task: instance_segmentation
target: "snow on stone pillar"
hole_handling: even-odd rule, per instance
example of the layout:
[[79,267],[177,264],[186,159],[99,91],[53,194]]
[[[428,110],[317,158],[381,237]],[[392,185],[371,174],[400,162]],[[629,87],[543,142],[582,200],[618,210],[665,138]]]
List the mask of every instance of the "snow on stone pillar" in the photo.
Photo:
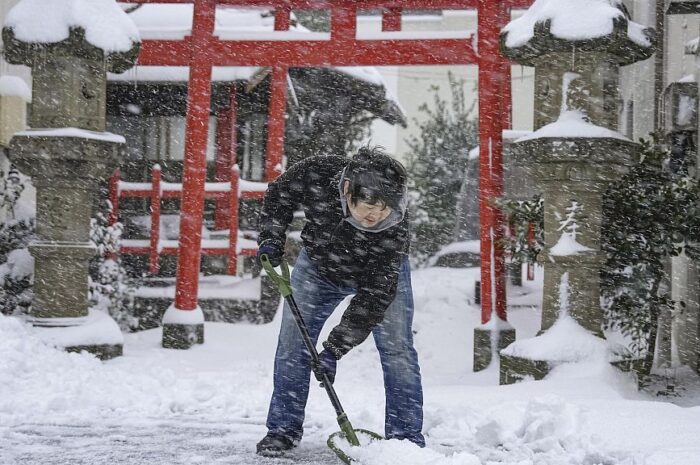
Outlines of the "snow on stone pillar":
[[536,184],[543,194],[545,214],[545,246],[541,257],[544,268],[542,330],[538,337],[515,342],[501,352],[501,383],[511,383],[526,377],[543,378],[553,365],[608,354],[602,331],[599,271],[605,257],[600,247],[600,238],[603,194],[611,182],[620,178],[631,164],[636,145],[617,132],[619,112],[619,67],[650,57],[653,51],[653,30],[632,22],[617,0],[537,0],[525,14],[507,25],[501,33],[501,47],[504,54],[514,62],[535,67],[534,133],[515,141],[514,153],[530,167]]
[[124,150],[124,138],[105,132],[106,77],[108,71],[120,73],[132,67],[138,55],[140,40],[135,26],[114,0],[22,0],[8,13],[2,32],[6,61],[32,67],[33,88],[30,129],[15,134],[10,143],[10,158],[19,169],[31,177],[37,192],[37,238],[28,246],[35,261],[33,299],[29,319],[48,341],[69,351],[87,350],[103,358],[121,355],[123,338],[117,325],[108,315],[88,308],[88,262],[95,254],[96,248],[89,238],[91,210],[99,194],[99,186],[115,169]]

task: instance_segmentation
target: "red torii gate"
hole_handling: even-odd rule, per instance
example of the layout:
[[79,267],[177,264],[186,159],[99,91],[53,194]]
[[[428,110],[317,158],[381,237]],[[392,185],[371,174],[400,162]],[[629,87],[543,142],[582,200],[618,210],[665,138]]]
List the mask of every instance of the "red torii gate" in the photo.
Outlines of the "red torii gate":
[[[502,130],[510,127],[511,115],[510,64],[499,52],[499,31],[510,19],[511,8],[527,8],[533,0],[128,0],[128,3],[194,4],[192,34],[181,40],[143,40],[139,61],[139,65],[189,66],[189,79],[180,231],[175,304],[177,310],[195,310],[197,305],[206,164],[206,153],[211,94],[211,66],[259,66],[272,68],[265,170],[265,181],[271,181],[281,173],[284,141],[284,117],[286,102],[287,71],[289,67],[478,64],[479,96],[481,282],[482,323],[488,323],[494,310],[502,320],[506,320],[505,267],[503,251],[499,244],[504,232],[503,216],[488,202],[503,193]],[[214,34],[216,5],[268,7],[275,11],[274,31],[289,30],[291,10],[331,10],[330,40],[220,40]],[[478,14],[477,51],[473,46],[473,38],[360,40],[356,38],[358,10],[381,9],[383,31],[401,31],[401,10],[432,9],[476,9]],[[235,162],[235,114],[225,114],[222,137],[225,142],[217,155],[217,175],[230,172],[230,165]]]

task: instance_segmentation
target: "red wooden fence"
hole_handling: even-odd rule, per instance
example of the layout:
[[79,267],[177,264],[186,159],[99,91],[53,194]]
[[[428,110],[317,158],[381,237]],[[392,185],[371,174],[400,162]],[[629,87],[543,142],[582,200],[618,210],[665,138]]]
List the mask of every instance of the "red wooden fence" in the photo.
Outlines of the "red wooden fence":
[[[109,218],[109,225],[118,222],[120,199],[137,197],[150,198],[151,206],[150,236],[148,240],[132,239],[122,239],[120,253],[149,255],[149,272],[153,274],[159,272],[159,255],[178,255],[178,240],[161,239],[160,223],[162,199],[175,198],[180,199],[183,191],[182,184],[161,181],[161,168],[157,164],[152,167],[151,182],[125,182],[120,179],[120,171],[116,170],[110,179],[109,188],[109,196],[112,206]],[[202,240],[201,254],[206,255],[226,255],[228,259],[227,272],[232,275],[236,274],[238,255],[254,256],[258,250],[255,240],[243,238],[239,230],[239,199],[263,199],[267,183],[241,180],[238,166],[234,164],[231,170],[230,182],[206,182],[204,198],[217,200],[217,209],[224,209],[223,200],[228,200],[230,205],[229,225],[229,239],[208,239]]]

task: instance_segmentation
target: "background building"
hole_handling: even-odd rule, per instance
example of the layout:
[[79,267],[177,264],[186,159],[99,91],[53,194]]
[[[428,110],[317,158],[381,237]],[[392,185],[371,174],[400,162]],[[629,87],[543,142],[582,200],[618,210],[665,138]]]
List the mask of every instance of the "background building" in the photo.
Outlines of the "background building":
[[[467,104],[474,102],[474,119],[478,116],[477,97],[477,66],[405,66],[403,67],[381,67],[377,68],[383,77],[388,89],[399,101],[407,117],[408,123],[406,127],[390,126],[380,121],[375,122],[372,129],[372,140],[404,160],[409,148],[406,140],[414,135],[418,135],[418,125],[415,120],[421,121],[426,116],[418,110],[421,105],[432,103],[433,97],[432,87],[438,87],[440,96],[449,102],[451,98],[448,73],[452,73],[456,78],[465,80],[464,92]],[[475,32],[477,27],[477,18],[475,9],[466,11],[418,12],[414,14],[404,14],[402,20],[402,31],[412,31],[416,37],[433,37],[443,35],[450,37],[459,37]],[[511,70],[513,109],[512,128],[518,130],[532,130],[533,69],[514,64]],[[365,15],[358,22],[358,35],[370,35],[381,31],[381,15]]]

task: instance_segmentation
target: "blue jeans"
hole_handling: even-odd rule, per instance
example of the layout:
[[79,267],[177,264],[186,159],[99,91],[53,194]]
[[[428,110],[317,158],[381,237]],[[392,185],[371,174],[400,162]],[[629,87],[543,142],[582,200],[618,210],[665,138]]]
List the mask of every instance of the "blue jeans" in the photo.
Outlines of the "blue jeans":
[[[383,371],[386,401],[385,418],[385,438],[407,439],[421,446],[426,445],[422,432],[423,414],[422,410],[423,398],[420,370],[412,336],[413,300],[409,262],[405,259],[401,267],[396,297],[386,311],[384,320],[372,332],[380,357]],[[274,367],[274,388],[267,419],[267,427],[271,433],[283,435],[298,442],[303,433],[304,411],[308,396],[311,372],[311,357],[304,344],[289,307],[285,302]],[[347,296],[355,293],[355,289],[336,285],[319,274],[316,268],[302,248],[293,270],[291,280],[294,298],[300,310],[314,345],[325,322],[340,302]]]

